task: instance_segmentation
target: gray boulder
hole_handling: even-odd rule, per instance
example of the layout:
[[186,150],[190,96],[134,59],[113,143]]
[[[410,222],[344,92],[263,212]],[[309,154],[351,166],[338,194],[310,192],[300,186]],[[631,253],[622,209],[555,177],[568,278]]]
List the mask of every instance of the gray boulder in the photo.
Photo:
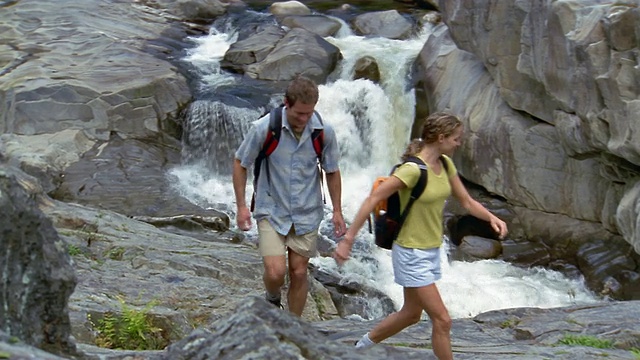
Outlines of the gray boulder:
[[[440,1],[440,7],[454,44],[483,66],[466,65],[466,69],[477,68],[474,75],[467,73],[464,81],[454,83],[466,85],[456,89],[458,99],[439,108],[459,109],[460,113],[474,113],[474,129],[484,129],[479,138],[505,139],[487,146],[483,144],[484,156],[488,161],[465,173],[468,179],[526,207],[600,223],[608,230],[621,235],[640,253],[640,229],[637,208],[640,197],[639,185],[640,145],[637,114],[640,107],[640,73],[637,67],[639,10],[637,1],[605,2],[595,0],[538,2],[496,2],[494,7],[477,1]],[[465,90],[485,82],[478,74],[486,71],[497,88],[489,90],[493,85],[483,86],[475,96]],[[509,114],[492,100],[497,95],[519,115]],[[530,186],[530,180],[549,186]],[[490,109],[482,109],[483,104],[492,104]],[[466,103],[463,107],[453,104],[459,101]],[[510,148],[496,148],[508,143]],[[486,97],[478,103],[472,99]],[[505,187],[518,190],[510,193]]]
[[499,241],[478,236],[469,235],[464,237],[460,246],[460,250],[473,257],[481,259],[491,259],[496,258],[502,254],[502,246]]
[[293,1],[286,1],[276,2],[272,3],[268,11],[277,16],[298,15],[307,15],[311,14],[311,10],[307,6],[300,2],[291,0]]
[[352,24],[356,33],[360,35],[371,36],[378,36],[393,39],[406,39],[414,32],[414,25],[411,21],[404,17],[396,10],[389,10],[387,11],[371,12],[362,14],[355,17]]
[[365,56],[358,59],[354,66],[354,79],[360,79],[362,78],[367,79],[375,83],[380,83],[380,73],[378,65],[376,59],[371,56]]
[[[4,44],[16,44],[6,49],[13,60],[7,63],[0,74],[0,94],[2,114],[0,118],[0,133],[29,135],[58,132],[67,129],[87,129],[90,137],[104,139],[114,130],[131,138],[151,136],[170,128],[181,107],[192,98],[186,80],[167,59],[172,53],[183,50],[186,31],[168,15],[143,6],[134,6],[127,2],[105,2],[93,0],[61,3],[35,0],[14,2],[9,6],[0,6],[0,17],[5,27],[3,34]],[[100,16],[87,16],[96,13]]]
[[77,280],[65,245],[60,239],[51,221],[38,208],[37,198],[23,187],[37,184],[36,180],[0,164],[0,233],[2,237],[0,243],[0,266],[3,275],[0,287],[0,330],[23,341],[27,344],[55,354],[76,354],[75,345],[70,338],[71,328],[67,303],[75,288]]
[[277,44],[264,60],[248,65],[245,73],[251,78],[276,81],[280,80],[287,81],[291,80],[298,75],[304,75],[320,83],[324,83],[329,75],[335,68],[342,56],[339,49],[319,36],[301,28],[294,28],[289,31]]
[[321,15],[291,15],[293,16],[288,16],[281,20],[281,24],[290,28],[302,28],[318,35],[322,37],[333,36],[342,26],[340,22],[327,16]]
[[46,360],[61,360],[68,359],[65,357],[60,357],[52,354],[45,351],[29,345],[16,339],[16,338],[8,335],[2,331],[0,331],[0,353],[3,357],[12,359],[13,360],[27,360],[31,359]]
[[179,19],[189,21],[204,21],[212,19],[225,13],[229,6],[239,2],[240,1],[228,0],[221,1],[217,0],[157,0],[149,4],[152,5],[156,5],[158,8],[166,11]]
[[[157,217],[173,217],[185,215],[197,216],[204,220],[199,223],[215,230],[224,231],[228,229],[229,219],[227,215],[219,211],[205,209],[190,202],[171,187],[172,178],[166,174],[172,166],[176,166],[180,163],[179,144],[176,140],[167,139],[165,144],[150,143],[142,140],[126,139],[113,135],[108,143],[102,144],[65,169],[60,185],[53,195],[56,199],[71,202],[89,205],[118,212],[122,214],[157,223],[165,222],[170,219],[161,219]],[[178,223],[179,218],[174,218],[174,225]]]
[[[465,124],[465,140],[454,156],[458,171],[469,182],[481,185],[489,192],[508,200],[513,207],[517,221],[527,239],[534,242],[527,245],[519,241],[513,244],[502,243],[504,260],[515,259],[522,265],[547,265],[551,260],[562,259],[574,264],[577,250],[584,243],[602,240],[612,240],[621,235],[637,249],[638,244],[635,240],[637,216],[633,210],[637,194],[631,190],[638,178],[638,173],[634,166],[609,154],[576,156],[569,153],[562,144],[563,137],[555,126],[509,106],[502,98],[503,88],[496,86],[489,70],[474,54],[459,49],[453,41],[446,26],[438,25],[424,46],[417,61],[419,96],[418,102],[428,105],[429,112],[448,111],[458,114]],[[616,227],[616,219],[620,219],[617,226],[626,230],[622,235]],[[640,272],[640,263],[636,262],[634,272]],[[453,21],[448,24],[457,27],[458,23]]]
[[252,34],[245,38],[234,43],[230,46],[221,62],[221,67],[232,71],[241,73],[245,72],[248,65],[263,61],[274,48],[279,41],[284,37],[287,32],[278,26],[272,25],[264,28],[254,34]]
[[410,352],[384,347],[376,347],[364,350],[356,350],[352,344],[346,344],[330,340],[305,322],[294,316],[275,307],[259,297],[246,297],[234,313],[213,323],[208,329],[198,329],[180,341],[169,346],[161,359],[166,360],[209,359],[227,360],[246,359],[401,359],[415,359],[424,358],[424,354]]

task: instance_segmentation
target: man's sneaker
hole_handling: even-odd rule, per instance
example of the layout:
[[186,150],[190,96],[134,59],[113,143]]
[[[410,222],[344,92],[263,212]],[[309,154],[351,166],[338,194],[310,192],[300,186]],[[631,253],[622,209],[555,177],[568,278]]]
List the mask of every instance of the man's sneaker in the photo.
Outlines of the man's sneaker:
[[275,306],[283,310],[284,310],[284,308],[281,302],[281,299],[272,300],[268,300],[268,299],[266,300]]

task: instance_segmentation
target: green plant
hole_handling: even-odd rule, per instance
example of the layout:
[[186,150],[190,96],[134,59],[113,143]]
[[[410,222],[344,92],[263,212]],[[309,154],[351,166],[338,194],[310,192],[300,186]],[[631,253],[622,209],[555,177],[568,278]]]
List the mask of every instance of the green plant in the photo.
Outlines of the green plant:
[[68,252],[70,256],[76,256],[82,254],[82,250],[79,247],[72,244],[69,244],[68,247]]
[[316,305],[316,308],[320,317],[323,318],[327,310],[326,309],[323,300],[322,302],[322,298],[317,292],[313,291],[315,292],[311,292],[312,297]]
[[130,307],[120,297],[121,310],[120,314],[106,313],[103,318],[99,320],[97,324],[91,323],[98,332],[96,339],[96,346],[113,349],[138,350],[158,350],[162,349],[168,345],[168,341],[162,337],[162,329],[154,326],[148,313],[152,307],[156,305],[156,302],[152,302],[146,305],[141,311]]
[[640,348],[631,348],[630,350],[631,352],[634,356],[634,358],[640,360]]
[[558,340],[558,344],[574,346],[584,346],[596,348],[603,349],[613,348],[613,341],[604,339],[600,339],[596,337],[587,335],[575,335],[565,334],[562,339]]
[[106,258],[107,257],[112,260],[121,261],[123,258],[124,254],[126,250],[124,247],[114,247],[116,248],[109,249],[106,254]]
[[507,328],[515,328],[520,322],[520,320],[518,319],[512,318],[504,321],[500,324],[500,328],[504,329]]

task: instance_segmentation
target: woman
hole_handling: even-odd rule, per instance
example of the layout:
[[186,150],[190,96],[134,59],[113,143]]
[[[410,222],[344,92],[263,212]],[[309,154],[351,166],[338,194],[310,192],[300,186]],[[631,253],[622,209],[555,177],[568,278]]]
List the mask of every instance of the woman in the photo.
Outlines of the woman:
[[[501,239],[507,234],[507,225],[470,196],[460,179],[453,163],[449,157],[442,154],[452,154],[460,144],[464,126],[456,116],[444,113],[434,113],[426,119],[422,133],[422,139],[414,140],[408,147],[403,157],[403,161],[412,155],[420,158],[428,166],[428,180],[426,189],[413,205],[392,248],[392,259],[396,284],[403,286],[404,303],[401,310],[388,316],[358,342],[355,347],[366,347],[378,343],[420,320],[424,309],[432,322],[432,345],[434,353],[440,360],[452,359],[450,334],[451,320],[435,283],[441,277],[440,268],[440,247],[442,243],[443,227],[443,210],[445,201],[452,193],[464,208],[472,215],[489,222]],[[365,200],[344,237],[335,250],[334,257],[339,265],[348,259],[356,235],[378,202],[399,191],[404,206],[413,186],[417,183],[420,176],[419,167],[414,163],[404,163]],[[441,164],[442,159],[449,164],[446,168]]]

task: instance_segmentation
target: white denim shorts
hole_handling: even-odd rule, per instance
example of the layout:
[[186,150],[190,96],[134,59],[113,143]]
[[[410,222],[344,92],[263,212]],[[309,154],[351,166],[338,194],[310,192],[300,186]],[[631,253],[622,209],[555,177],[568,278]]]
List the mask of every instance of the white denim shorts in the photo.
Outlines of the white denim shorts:
[[394,243],[392,250],[392,261],[394,272],[395,282],[401,286],[411,288],[428,286],[434,283],[441,278],[441,257],[439,248],[423,249],[405,248]]

